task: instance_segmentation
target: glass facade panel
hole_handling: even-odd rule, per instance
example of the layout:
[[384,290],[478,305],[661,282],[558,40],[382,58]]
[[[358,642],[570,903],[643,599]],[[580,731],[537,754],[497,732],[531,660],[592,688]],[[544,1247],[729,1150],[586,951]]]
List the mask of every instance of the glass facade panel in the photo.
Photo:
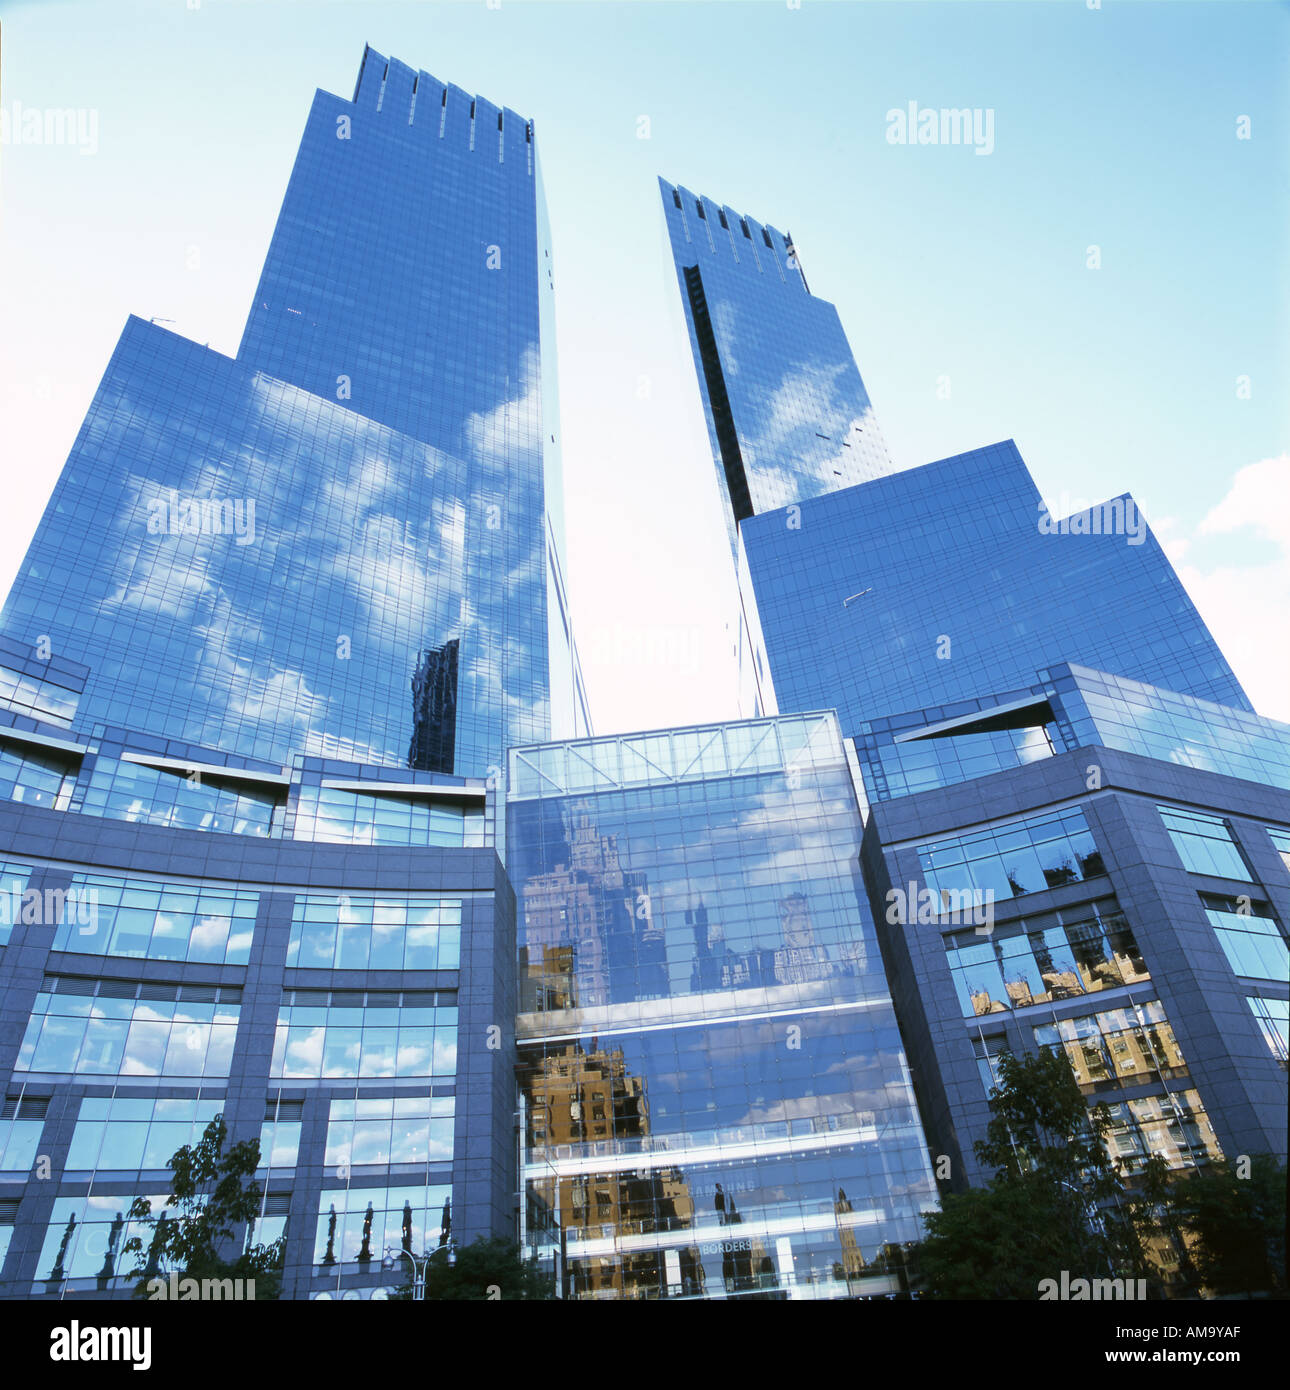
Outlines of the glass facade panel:
[[164,884],[154,880],[75,873],[69,889],[69,901],[74,893],[78,910],[64,913],[55,935],[54,949],[72,953],[236,965],[247,964],[260,897],[246,890]]
[[1020,896],[1105,874],[1104,862],[1081,810],[1074,808],[1002,825],[987,831],[927,843],[918,847],[925,885],[934,893],[942,895],[970,891],[989,896],[986,901]]
[[[845,734],[861,734],[867,721],[1030,687],[1037,672],[1076,657],[1087,666],[1249,712],[1251,705],[1159,545],[1135,507],[1136,532],[1044,529],[1047,509],[1015,445],[1007,441],[821,495],[785,499],[799,509],[751,515],[739,525],[751,588],[744,603],[757,611],[779,710],[836,708]],[[971,575],[970,582],[946,584],[946,575]]]
[[22,1177],[29,1173],[35,1160],[44,1124],[44,1101],[30,1102],[19,1096],[11,1096],[0,1102],[0,1173]]
[[1285,866],[1288,874],[1290,872],[1290,830],[1286,830],[1276,827],[1268,827],[1268,833]]
[[1107,1152],[1127,1176],[1142,1172],[1150,1155],[1162,1157],[1170,1169],[1191,1167],[1221,1158],[1222,1153],[1212,1125],[1196,1089],[1186,1089],[1109,1104],[1111,1128],[1106,1137]]
[[1277,787],[1290,788],[1290,725],[1258,716],[1244,708],[1184,694],[1069,664],[1049,672],[1078,747],[1097,744],[1176,764],[1201,769]]
[[1096,1088],[1130,1086],[1184,1072],[1186,1064],[1159,1000],[1058,1021],[1034,1028],[1035,1043],[1065,1050],[1081,1087]]
[[361,794],[327,787],[303,786],[300,791],[294,831],[295,838],[353,844],[376,844],[464,846],[485,844],[483,807],[474,808],[407,796]]
[[[138,1235],[147,1249],[152,1234],[143,1222],[127,1218],[135,1198],[130,1195],[92,1195],[80,1197],[59,1197],[55,1200],[39,1257],[38,1274],[32,1293],[56,1293],[67,1280],[95,1281],[86,1287],[123,1290],[135,1282],[125,1277],[137,1264],[135,1257],[121,1255],[126,1242]],[[147,1197],[155,1214],[165,1205],[165,1193]]]
[[[302,1129],[301,1121],[281,1119],[276,1121],[268,1120],[262,1125],[260,1137],[260,1163],[257,1172],[294,1168],[297,1161]],[[262,1241],[274,1238],[261,1235]]]
[[[90,668],[78,717],[285,763],[294,752],[483,776],[511,744],[552,736],[552,688],[566,706],[581,696],[559,572],[563,531],[552,333],[550,250],[530,122],[478,99],[493,121],[490,155],[476,146],[474,104],[455,88],[368,51],[353,101],[317,92],[235,361],[135,317],[126,325],[0,618],[0,631],[26,643],[45,635],[57,651]],[[586,726],[585,710],[559,710],[559,733]]]
[[328,969],[457,970],[460,964],[462,900],[446,898],[367,897],[352,895],[298,895],[295,900],[287,958],[287,965]]
[[978,1016],[1058,1001],[1146,980],[1150,975],[1125,917],[1116,909],[1085,905],[1057,916],[1054,925],[1023,924],[1023,930],[998,929],[987,940],[973,934],[947,938],[946,945],[963,1015]]
[[736,522],[750,515],[855,484],[891,471],[893,466],[835,307],[810,293],[795,249],[782,233],[660,180],[662,201],[678,282],[733,548]]
[[1207,896],[1202,899],[1206,912],[1231,967],[1238,976],[1290,984],[1290,951],[1276,921],[1270,916],[1254,911],[1249,900],[1216,898]]
[[963,782],[1054,755],[1054,731],[1044,724],[1029,728],[1011,729],[914,740],[900,743],[866,739],[866,787],[875,801]]
[[[30,669],[20,669],[32,660],[27,654],[33,650],[25,643],[17,643],[0,636],[0,703],[27,716],[66,727],[70,724],[76,712],[82,681],[84,668],[71,663],[54,662],[36,658],[44,674],[37,675]],[[52,678],[50,672],[53,665],[61,666],[66,672],[64,685]]]
[[14,861],[0,861],[0,946],[6,945],[11,935],[13,926],[22,920],[23,898],[33,871],[31,866]]
[[280,1010],[270,1074],[274,1078],[392,1077],[421,1076],[451,1078],[456,1070],[457,1010],[455,1003],[435,1003],[435,995],[427,994],[423,1000],[412,996],[370,994],[353,996],[352,1004],[337,992],[329,1005],[285,1001]]
[[1252,875],[1226,821],[1222,818],[1176,807],[1159,806],[1161,818],[1186,869],[1190,872],[1251,881]]
[[14,1072],[173,1077],[227,1077],[240,1010],[240,1004],[159,999],[90,997],[43,992],[39,993],[19,1053]]
[[285,790],[278,792],[252,789],[244,783],[213,780],[209,774],[192,775],[131,762],[100,758],[94,769],[85,792],[84,813],[125,821],[264,837],[272,834],[281,814]]
[[1247,997],[1247,1002],[1257,1021],[1271,1052],[1283,1066],[1287,1065],[1287,1060],[1290,1053],[1290,1000],[1266,997]]
[[67,1172],[82,1172],[166,1170],[173,1154],[184,1146],[198,1143],[207,1125],[225,1109],[223,1100],[173,1099],[119,1096],[112,1098],[86,1097],[81,1103],[66,1162]]
[[18,802],[28,805],[60,810],[65,808],[76,765],[66,757],[14,743],[0,741],[0,799]]
[[397,1186],[325,1188],[320,1195],[314,1257],[315,1265],[324,1267],[355,1262],[378,1268],[386,1250],[404,1250],[419,1255],[435,1248],[449,1211],[451,1188],[450,1184],[430,1184]]
[[331,1102],[324,1161],[329,1167],[440,1163],[451,1163],[453,1152],[455,1098],[415,1096],[377,1099],[336,1099]]

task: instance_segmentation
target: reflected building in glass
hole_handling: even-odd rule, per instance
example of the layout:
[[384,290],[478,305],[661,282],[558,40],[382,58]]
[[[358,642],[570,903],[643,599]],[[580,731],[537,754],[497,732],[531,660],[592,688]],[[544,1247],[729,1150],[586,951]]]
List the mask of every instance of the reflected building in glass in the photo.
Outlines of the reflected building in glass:
[[520,971],[518,1023],[528,1244],[560,1269],[566,1296],[588,1298],[820,1298],[886,1296],[908,1288],[902,1251],[920,1232],[919,1214],[934,1202],[934,1182],[858,866],[861,822],[850,768],[834,716],[816,714],[513,749],[508,778],[508,865],[516,895]]

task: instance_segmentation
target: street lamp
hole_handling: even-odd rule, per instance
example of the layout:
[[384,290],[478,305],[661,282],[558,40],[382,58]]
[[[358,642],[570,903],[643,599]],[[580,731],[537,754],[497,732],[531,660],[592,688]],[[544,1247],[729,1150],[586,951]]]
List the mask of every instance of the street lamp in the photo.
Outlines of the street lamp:
[[456,1260],[455,1242],[450,1238],[447,1243],[439,1246],[419,1259],[407,1249],[393,1250],[387,1246],[382,1262],[382,1268],[387,1271],[394,1269],[398,1256],[407,1257],[413,1266],[414,1276],[412,1297],[414,1301],[425,1300],[425,1273],[431,1259],[440,1253],[447,1252],[447,1263],[450,1268],[455,1266]]

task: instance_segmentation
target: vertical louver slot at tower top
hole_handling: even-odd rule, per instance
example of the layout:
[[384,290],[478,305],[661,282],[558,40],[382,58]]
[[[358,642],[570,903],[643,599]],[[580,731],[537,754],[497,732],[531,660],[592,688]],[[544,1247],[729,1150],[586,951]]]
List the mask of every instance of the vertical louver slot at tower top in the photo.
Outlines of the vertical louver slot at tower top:
[[755,515],[732,413],[698,265],[683,268],[692,317],[724,470],[728,491],[736,522]]

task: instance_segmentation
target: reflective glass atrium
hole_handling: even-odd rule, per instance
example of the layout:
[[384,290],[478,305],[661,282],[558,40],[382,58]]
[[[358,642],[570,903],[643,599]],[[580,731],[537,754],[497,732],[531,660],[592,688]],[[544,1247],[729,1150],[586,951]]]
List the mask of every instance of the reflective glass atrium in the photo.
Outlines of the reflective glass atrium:
[[837,721],[826,713],[512,750],[508,815],[509,868],[517,896],[520,1010],[518,1026],[530,1247],[549,1251],[555,1227],[564,1233],[569,1296],[589,1298],[692,1297],[787,1299],[884,1296],[908,1288],[903,1246],[919,1234],[918,1214],[935,1200],[929,1161],[857,863],[861,823]]

